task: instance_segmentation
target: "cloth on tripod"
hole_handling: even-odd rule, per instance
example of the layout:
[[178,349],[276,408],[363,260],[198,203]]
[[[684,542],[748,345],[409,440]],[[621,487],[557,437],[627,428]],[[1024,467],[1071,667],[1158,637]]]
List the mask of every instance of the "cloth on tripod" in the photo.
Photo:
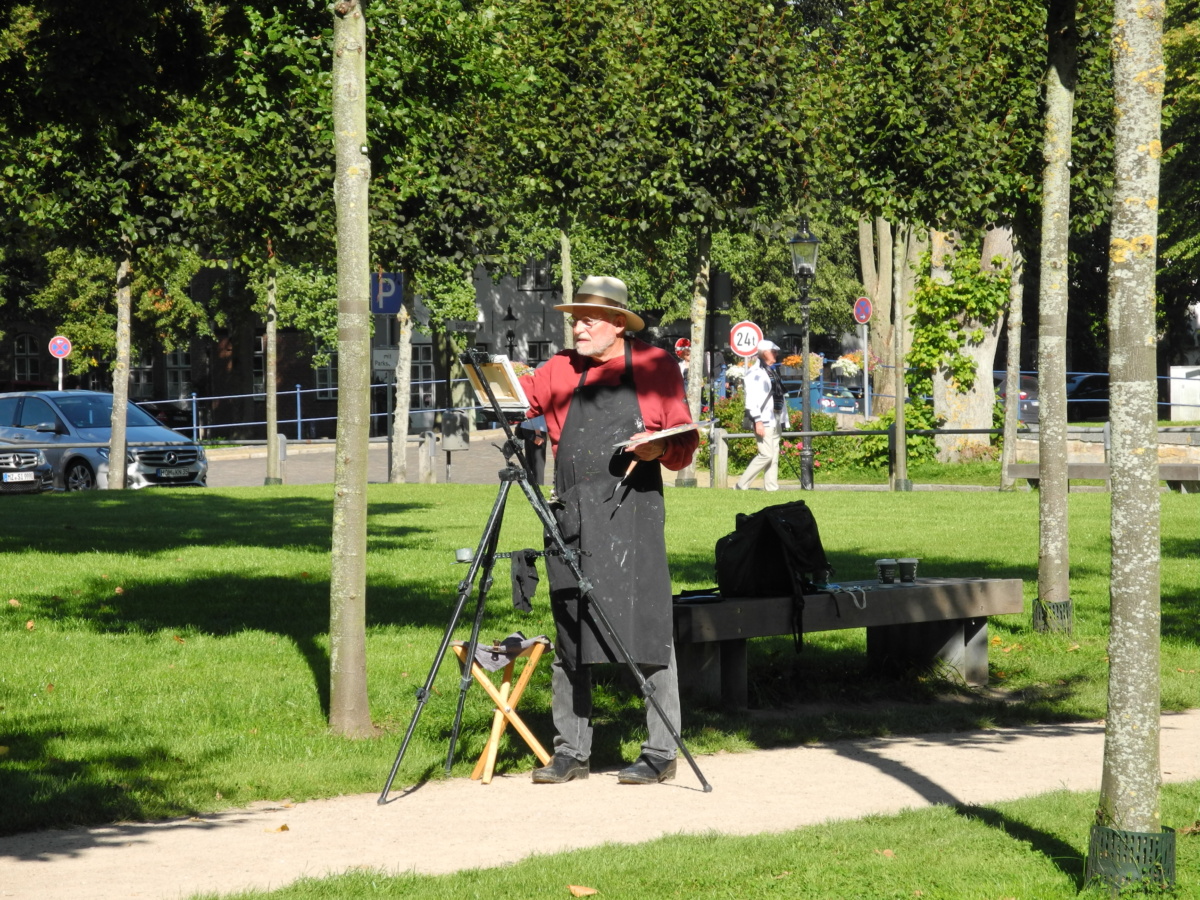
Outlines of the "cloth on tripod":
[[538,642],[548,641],[547,637],[543,635],[528,639],[520,632],[516,632],[493,645],[479,645],[476,650],[475,657],[476,662],[487,671],[498,671],[516,659],[523,651],[528,649]]
[[538,553],[531,548],[512,552],[510,559],[511,566],[510,571],[512,590],[512,600],[514,608],[523,612],[532,612],[532,599],[536,590],[539,578],[535,563]]

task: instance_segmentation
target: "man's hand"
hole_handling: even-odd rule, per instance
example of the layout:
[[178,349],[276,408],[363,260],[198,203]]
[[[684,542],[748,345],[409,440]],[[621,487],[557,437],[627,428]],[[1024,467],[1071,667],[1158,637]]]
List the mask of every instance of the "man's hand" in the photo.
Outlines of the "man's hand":
[[754,429],[755,433],[759,438],[763,437],[765,432],[765,428],[764,424],[761,420],[757,420],[754,425]]
[[640,442],[628,446],[627,450],[632,453],[640,460],[648,461],[660,458],[665,452],[665,440],[655,440],[652,432],[641,432],[634,435],[629,439]]

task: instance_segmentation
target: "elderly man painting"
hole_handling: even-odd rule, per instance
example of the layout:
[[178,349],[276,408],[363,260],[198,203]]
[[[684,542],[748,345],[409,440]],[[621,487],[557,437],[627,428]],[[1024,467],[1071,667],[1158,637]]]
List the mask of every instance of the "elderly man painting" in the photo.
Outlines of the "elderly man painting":
[[[628,309],[627,288],[618,278],[592,276],[583,281],[572,303],[554,307],[572,314],[576,348],[559,353],[521,381],[531,404],[530,416],[544,415],[555,459],[555,512],[568,546],[580,549],[579,564],[622,644],[642,670],[676,734],[679,728],[679,698],[672,633],[671,582],[666,560],[662,467],[677,471],[690,463],[699,441],[695,431],[654,439],[654,433],[691,422],[677,363],[669,353],[628,335],[645,327],[641,318]],[[588,777],[592,740],[591,664],[619,660],[605,632],[593,618],[568,567],[555,556],[546,557],[557,636],[552,682],[555,736],[553,761],[532,773],[535,783],[560,783]],[[650,705],[646,707],[648,736],[636,761],[618,773],[620,783],[651,784],[675,777],[675,738]],[[614,450],[614,444],[641,437],[646,439],[625,450]]]

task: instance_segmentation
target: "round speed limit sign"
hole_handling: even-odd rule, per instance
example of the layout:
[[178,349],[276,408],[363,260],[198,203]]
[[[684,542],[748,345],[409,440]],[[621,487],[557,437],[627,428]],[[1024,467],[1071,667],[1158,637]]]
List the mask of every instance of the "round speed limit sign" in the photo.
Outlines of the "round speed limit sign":
[[743,358],[748,358],[755,355],[759,344],[763,338],[762,329],[756,324],[749,321],[742,321],[732,327],[730,333],[730,346],[734,353]]

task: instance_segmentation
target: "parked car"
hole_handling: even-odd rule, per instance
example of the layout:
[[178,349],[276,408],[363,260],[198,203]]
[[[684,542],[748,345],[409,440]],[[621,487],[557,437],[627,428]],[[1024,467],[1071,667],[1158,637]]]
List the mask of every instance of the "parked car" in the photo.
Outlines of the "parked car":
[[0,493],[38,493],[54,489],[53,471],[43,452],[36,449],[26,449],[9,445],[0,445]]
[[[1036,424],[1039,420],[1039,392],[1037,376],[1022,374],[1019,378],[1018,413],[1018,420],[1023,423]],[[1003,404],[1006,400],[1006,382],[1007,374],[1003,371],[994,371],[994,386],[997,399]]]
[[1068,377],[1066,396],[1068,421],[1107,420],[1109,415],[1109,375],[1105,373],[1090,373]]
[[[859,412],[859,402],[848,388],[835,384],[811,383],[810,388],[810,411],[827,414],[844,413],[855,414]],[[802,388],[787,391],[785,395],[788,408],[792,411],[802,411]]]
[[[109,451],[107,447],[76,447],[71,444],[107,444],[111,438],[112,394],[91,391],[31,391],[0,394],[0,441],[41,448],[53,471],[54,486],[61,490],[72,491],[107,487],[109,475]],[[127,413],[127,487],[140,488],[156,485],[182,485],[205,486],[208,466],[203,448],[187,437],[164,427],[137,406],[130,404]]]

